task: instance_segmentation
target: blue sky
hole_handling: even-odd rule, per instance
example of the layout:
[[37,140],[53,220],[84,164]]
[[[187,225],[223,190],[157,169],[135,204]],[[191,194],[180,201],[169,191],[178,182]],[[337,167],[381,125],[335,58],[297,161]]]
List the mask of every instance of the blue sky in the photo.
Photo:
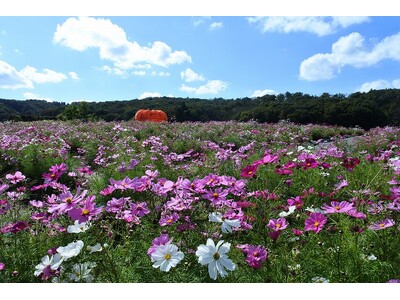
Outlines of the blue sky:
[[299,92],[318,95],[324,92],[349,94],[358,91],[386,88],[400,88],[400,17],[379,16],[375,17],[358,16],[354,17],[298,17],[260,16],[254,17],[237,15],[204,17],[200,16],[108,16],[81,17],[79,11],[77,17],[45,16],[0,16],[0,98],[13,99],[41,99],[66,102],[85,100],[94,101],[141,99],[150,96],[194,97],[208,99],[253,97],[272,93]]

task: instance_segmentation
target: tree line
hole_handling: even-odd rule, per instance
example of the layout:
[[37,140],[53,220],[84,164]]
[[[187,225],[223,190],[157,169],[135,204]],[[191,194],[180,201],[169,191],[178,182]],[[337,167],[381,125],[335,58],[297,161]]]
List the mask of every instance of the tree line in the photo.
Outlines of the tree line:
[[16,100],[0,99],[0,121],[8,121],[57,120],[70,120],[74,119],[115,121],[132,120],[139,109],[159,109],[165,111],[171,121],[183,122],[188,121],[227,121],[231,120],[244,121],[254,120],[260,122],[274,123],[284,119],[295,123],[306,124],[313,123],[351,127],[358,126],[367,129],[379,126],[400,126],[400,89],[384,89],[382,90],[372,90],[366,93],[357,92],[348,95],[324,93],[318,96],[306,94],[300,92],[292,93],[288,92],[275,95],[265,95],[261,97],[229,99],[218,98],[210,99],[169,97],[153,97],[140,100],[136,99],[128,100],[117,100],[101,102],[76,102],[69,104],[62,102],[49,102],[42,100]]

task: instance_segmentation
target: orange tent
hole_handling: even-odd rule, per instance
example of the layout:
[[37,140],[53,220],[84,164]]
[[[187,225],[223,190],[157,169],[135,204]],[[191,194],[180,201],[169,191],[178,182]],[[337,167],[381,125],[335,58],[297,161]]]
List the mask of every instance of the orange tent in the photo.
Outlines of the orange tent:
[[138,121],[142,121],[159,122],[168,122],[168,118],[166,113],[161,110],[154,110],[140,109],[140,110],[136,112],[134,119]]

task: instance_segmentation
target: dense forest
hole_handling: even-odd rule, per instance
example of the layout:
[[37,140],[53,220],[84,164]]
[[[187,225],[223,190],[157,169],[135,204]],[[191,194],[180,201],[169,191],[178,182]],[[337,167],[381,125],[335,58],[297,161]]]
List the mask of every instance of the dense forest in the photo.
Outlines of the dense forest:
[[115,121],[132,119],[139,109],[160,109],[165,111],[169,117],[170,121],[182,122],[187,121],[224,121],[233,120],[242,121],[255,120],[259,122],[275,123],[283,119],[296,123],[305,124],[310,123],[336,125],[351,127],[358,126],[367,129],[379,126],[400,126],[400,89],[386,89],[382,90],[372,90],[367,93],[356,92],[349,95],[324,93],[319,96],[315,96],[299,92],[274,95],[267,95],[255,98],[224,99],[220,98],[210,99],[159,97],[153,98],[99,102],[77,102],[69,104],[61,102],[49,102],[42,100],[14,100],[0,99],[0,121],[27,121],[49,119],[69,120],[74,119]]

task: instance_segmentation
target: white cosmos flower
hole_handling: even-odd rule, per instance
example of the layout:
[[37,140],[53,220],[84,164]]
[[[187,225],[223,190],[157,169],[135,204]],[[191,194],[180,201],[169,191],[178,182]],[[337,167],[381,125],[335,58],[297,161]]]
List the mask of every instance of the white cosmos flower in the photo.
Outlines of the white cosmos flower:
[[83,241],[79,240],[78,241],[70,243],[67,246],[63,247],[59,247],[57,248],[57,252],[62,256],[64,260],[66,260],[72,257],[74,257],[78,255],[83,247],[84,244]]
[[151,255],[151,261],[155,263],[153,265],[154,269],[159,267],[161,271],[167,272],[169,271],[171,267],[175,267],[184,257],[184,256],[183,252],[179,251],[177,246],[173,244],[164,244],[166,245],[161,245],[157,247],[153,253]]
[[279,217],[284,218],[282,217],[286,217],[290,215],[296,210],[296,206],[289,206],[289,208],[288,212],[284,211],[280,213],[279,212]]
[[50,257],[47,255],[42,258],[40,264],[36,265],[34,275],[37,276],[38,276],[43,273],[44,269],[46,269],[49,265],[51,270],[57,270],[61,264],[63,260],[63,259],[60,254],[56,253],[58,254],[53,255]]
[[86,263],[75,264],[72,266],[73,272],[69,274],[68,275],[69,279],[74,281],[77,282],[83,282],[83,281],[88,283],[93,281],[94,277],[91,273],[90,275],[91,270],[95,267],[96,267],[96,263],[92,262],[84,262]]
[[232,232],[232,227],[240,227],[240,220],[234,219],[232,220],[224,218],[221,213],[217,212],[214,212],[209,214],[209,221],[214,222],[222,223],[222,224],[221,228],[223,233]]
[[228,253],[230,249],[231,243],[226,243],[222,240],[215,245],[213,240],[209,238],[206,243],[206,245],[203,244],[197,247],[196,256],[198,256],[198,262],[202,265],[208,265],[208,269],[209,275],[211,279],[216,280],[217,276],[217,271],[223,278],[228,274],[225,270],[225,268],[231,271],[235,270],[235,264],[227,257],[226,253]]
[[86,249],[91,254],[95,252],[99,252],[103,250],[103,249],[100,243],[95,244],[97,245],[91,246],[87,246]]
[[85,222],[79,223],[79,222],[77,219],[74,223],[74,225],[69,225],[67,229],[67,232],[70,233],[78,233],[85,232],[90,226],[91,225],[87,222]]

